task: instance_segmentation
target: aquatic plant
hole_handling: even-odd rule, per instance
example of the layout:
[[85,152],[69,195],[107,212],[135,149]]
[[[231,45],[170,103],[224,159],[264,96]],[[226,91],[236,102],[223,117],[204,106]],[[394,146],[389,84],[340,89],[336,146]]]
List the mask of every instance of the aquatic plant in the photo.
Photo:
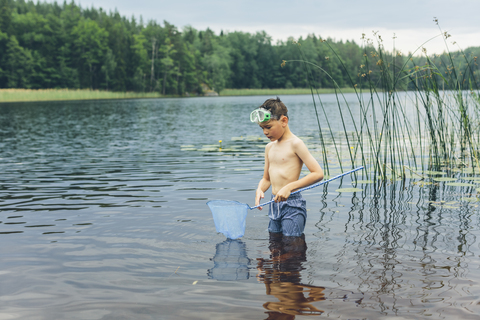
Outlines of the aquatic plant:
[[[311,84],[310,89],[317,119],[321,148],[325,150],[329,147],[333,147],[336,160],[342,170],[346,164],[352,168],[362,164],[367,168],[366,172],[367,178],[386,181],[390,177],[405,179],[407,172],[412,172],[422,178],[422,172],[429,170],[438,171],[448,169],[468,168],[474,172],[479,170],[480,129],[479,124],[480,103],[479,84],[476,75],[478,71],[477,57],[463,53],[459,56],[455,56],[449,51],[447,41],[450,35],[439,28],[447,49],[446,53],[440,56],[429,56],[423,45],[407,56],[393,48],[393,52],[388,52],[384,49],[382,37],[377,33],[373,33],[376,43],[363,35],[363,61],[357,75],[347,74],[359,105],[359,110],[353,110],[345,96],[346,91],[338,85],[332,72],[321,66],[306,59],[301,48],[301,42],[297,43],[301,60],[283,60],[282,67],[287,63],[301,62],[311,83],[316,83],[312,70],[320,71],[323,77],[327,77],[334,84],[337,101],[337,110],[326,110],[318,90]],[[341,57],[327,40],[321,42],[332,52],[326,59],[330,60],[335,59],[343,72],[349,73]],[[327,114],[338,112],[343,130],[342,135],[334,134]],[[413,55],[421,50],[424,64],[418,65],[414,63]],[[323,165],[328,175],[330,161],[324,151]],[[331,144],[326,143],[325,134],[331,136]],[[347,163],[341,156],[346,153],[350,159]],[[347,122],[354,125],[347,127]],[[353,131],[346,130],[353,126]]]

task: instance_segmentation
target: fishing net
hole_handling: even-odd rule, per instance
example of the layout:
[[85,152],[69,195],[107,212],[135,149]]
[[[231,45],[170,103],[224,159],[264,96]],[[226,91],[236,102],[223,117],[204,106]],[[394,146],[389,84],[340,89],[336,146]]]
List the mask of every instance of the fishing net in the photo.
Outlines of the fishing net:
[[212,213],[216,229],[216,231],[223,234],[230,239],[236,239],[242,237],[245,232],[246,219],[249,207],[245,204],[236,201],[222,200],[212,200],[207,202],[208,205]]

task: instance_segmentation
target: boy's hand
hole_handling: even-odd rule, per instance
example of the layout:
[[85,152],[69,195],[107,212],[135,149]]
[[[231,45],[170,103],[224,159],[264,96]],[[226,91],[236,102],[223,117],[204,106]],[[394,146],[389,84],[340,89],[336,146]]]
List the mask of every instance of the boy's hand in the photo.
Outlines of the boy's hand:
[[290,195],[291,194],[291,190],[286,186],[283,187],[283,188],[279,190],[279,191],[276,195],[274,199],[275,202],[279,202],[286,201]]
[[[264,193],[261,189],[257,189],[256,191],[255,202],[255,206],[256,206],[260,204],[260,200],[264,198]],[[259,210],[261,210],[264,208],[262,207],[258,207]]]

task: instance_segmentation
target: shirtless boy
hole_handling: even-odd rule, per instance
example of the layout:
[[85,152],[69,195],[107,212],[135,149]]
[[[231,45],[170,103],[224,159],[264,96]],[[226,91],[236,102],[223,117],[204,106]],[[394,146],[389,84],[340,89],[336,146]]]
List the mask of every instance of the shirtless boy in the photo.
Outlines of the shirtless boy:
[[[324,176],[323,171],[318,163],[308,150],[304,142],[291,132],[288,125],[289,120],[287,107],[278,99],[268,99],[257,109],[251,113],[250,120],[258,124],[262,128],[264,133],[270,140],[265,149],[265,164],[263,177],[260,181],[256,190],[255,205],[259,205],[260,201],[265,195],[266,190],[272,187],[272,197],[276,201],[270,205],[269,216],[270,220],[268,230],[274,233],[282,233],[286,236],[299,236],[303,234],[306,221],[306,202],[299,193],[290,196],[291,192],[310,185],[322,180]],[[299,179],[303,163],[311,172],[303,178]]]

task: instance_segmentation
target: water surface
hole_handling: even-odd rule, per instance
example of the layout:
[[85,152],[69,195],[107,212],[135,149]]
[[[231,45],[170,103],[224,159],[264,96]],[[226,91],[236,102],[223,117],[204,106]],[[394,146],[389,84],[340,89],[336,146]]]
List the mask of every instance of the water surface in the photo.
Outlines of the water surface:
[[[304,193],[309,208],[305,237],[296,240],[269,238],[267,211],[249,211],[245,236],[232,242],[216,232],[210,211],[205,203],[213,199],[235,200],[253,205],[254,190],[262,174],[265,140],[260,129],[248,121],[248,113],[269,97],[219,97],[205,98],[0,104],[0,319],[275,319],[312,317],[350,319],[478,319],[480,313],[478,204],[475,180],[463,180],[472,176],[454,172],[447,173],[459,181],[472,182],[474,186],[456,187],[440,182],[425,186],[417,180],[388,182],[379,191],[367,183],[357,183],[348,177]],[[302,137],[320,162],[318,127],[310,96],[284,96],[282,100],[289,106],[292,131]],[[337,106],[335,96],[321,96],[327,108]],[[362,188],[361,192],[340,193],[335,190],[347,187]],[[333,113],[330,121],[334,130],[343,130]],[[339,165],[332,160],[332,171],[340,173]]]

